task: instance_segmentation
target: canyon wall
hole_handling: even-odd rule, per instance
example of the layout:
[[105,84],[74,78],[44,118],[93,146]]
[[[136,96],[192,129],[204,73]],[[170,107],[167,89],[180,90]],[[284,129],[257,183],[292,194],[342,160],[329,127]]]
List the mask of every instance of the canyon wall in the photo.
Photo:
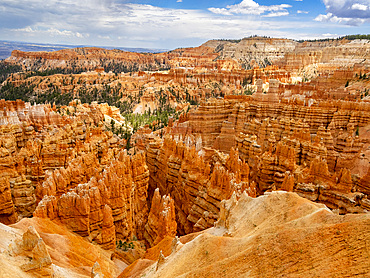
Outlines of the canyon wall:
[[[37,204],[43,196],[37,196],[37,192],[45,178],[45,174],[48,170],[52,170],[67,166],[75,158],[83,154],[91,154],[90,161],[99,161],[99,165],[105,165],[118,153],[119,139],[110,132],[106,131],[100,125],[104,115],[95,107],[84,106],[73,116],[62,116],[54,111],[50,105],[38,105],[34,106],[23,102],[1,101],[3,114],[1,118],[3,123],[0,127],[1,161],[0,171],[2,176],[2,188],[0,196],[4,199],[2,206],[4,221],[14,223],[19,218],[31,216]],[[94,173],[86,173],[84,183],[87,178]]]
[[[233,198],[223,201],[221,207],[220,217],[215,227],[196,234],[180,237],[171,252],[162,254],[156,257],[148,257],[156,250],[148,250],[146,260],[140,260],[126,269],[119,277],[138,277],[142,276],[159,277],[178,277],[182,276],[203,277],[216,277],[221,275],[225,277],[242,277],[246,275],[250,277],[276,277],[280,276],[309,277],[317,275],[321,277],[338,276],[361,276],[370,271],[370,266],[367,258],[369,251],[366,245],[370,238],[368,223],[370,218],[370,214],[361,214],[337,215],[321,204],[314,203],[293,193],[279,191],[266,194],[255,198],[251,198],[244,194],[237,200]],[[167,250],[172,243],[162,241],[162,250]]]
[[[338,209],[342,212],[356,212],[365,210],[368,203],[366,186],[361,185],[368,170],[369,156],[368,149],[370,145],[368,129],[370,122],[370,106],[366,103],[360,103],[344,101],[318,101],[312,103],[282,102],[284,101],[265,103],[248,98],[228,97],[223,100],[214,100],[201,104],[198,109],[188,114],[187,121],[175,123],[169,132],[176,138],[183,138],[190,135],[199,139],[191,141],[193,145],[200,149],[214,148],[227,153],[236,147],[241,157],[250,167],[250,180],[256,183],[259,194],[267,190],[280,189],[287,186],[312,200],[323,202],[333,209]],[[311,180],[307,177],[321,174],[309,174],[310,169],[316,168],[317,158],[323,163],[322,169],[327,169],[326,178],[320,181],[316,179]],[[312,188],[314,193],[309,197],[308,188]],[[343,184],[347,185],[343,191]],[[286,185],[289,179],[290,186]],[[343,182],[344,176],[347,181]]]
[[98,163],[92,155],[85,155],[72,162],[66,169],[62,168],[51,173],[39,189],[42,198],[34,212],[34,216],[58,220],[71,230],[100,244],[107,249],[115,249],[116,237],[122,238],[143,237],[145,221],[148,215],[147,198],[147,191],[149,176],[149,170],[145,163],[145,156],[141,153],[131,157],[121,151],[101,173],[89,173],[89,171],[96,171]]
[[223,199],[228,199],[234,191],[240,194],[245,190],[252,196],[255,196],[255,190],[254,185],[249,183],[249,166],[241,161],[237,152],[231,151],[230,155],[224,155],[218,152],[214,152],[210,157],[209,162],[204,160],[196,151],[194,147],[188,147],[181,141],[177,142],[169,137],[165,137],[163,141],[155,138],[150,142],[147,151],[147,163],[150,171],[149,186],[149,195],[153,194],[154,189],[158,188],[161,194],[170,194],[175,203],[176,214],[177,230],[179,234],[186,234],[190,232],[197,231],[213,226],[214,221],[218,218],[220,202]]

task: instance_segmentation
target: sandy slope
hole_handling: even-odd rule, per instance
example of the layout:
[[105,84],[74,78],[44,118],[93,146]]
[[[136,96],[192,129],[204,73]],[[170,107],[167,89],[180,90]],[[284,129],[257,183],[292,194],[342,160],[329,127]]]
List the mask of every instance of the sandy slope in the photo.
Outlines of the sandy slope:
[[217,227],[209,229],[202,233],[186,244],[181,246],[178,251],[167,257],[165,262],[156,272],[156,263],[149,266],[139,276],[135,275],[135,271],[131,271],[126,277],[279,277],[370,277],[370,214],[354,215],[337,215],[328,210],[324,205],[313,203],[293,193],[281,192],[274,192],[254,199],[244,195],[238,202],[231,200],[226,202]]
[[[30,219],[26,218],[17,223],[9,227],[0,223],[0,277],[50,277],[51,273],[59,274],[55,277],[81,278],[84,277],[91,277],[91,271],[92,267],[96,261],[100,264],[104,277],[117,277],[121,269],[110,259],[111,253],[70,232],[66,228],[47,219],[35,218]],[[40,271],[23,272],[19,267],[30,259],[25,256],[10,256],[8,250],[9,244],[22,236],[29,226],[33,226],[37,231],[45,243],[52,260],[52,265]]]

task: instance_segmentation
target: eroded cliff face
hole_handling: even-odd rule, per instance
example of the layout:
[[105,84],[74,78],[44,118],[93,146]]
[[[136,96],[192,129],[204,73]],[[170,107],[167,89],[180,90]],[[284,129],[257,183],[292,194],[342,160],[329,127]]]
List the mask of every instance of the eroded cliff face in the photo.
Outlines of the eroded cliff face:
[[9,179],[2,177],[0,180],[0,194],[1,212],[0,210],[1,216],[1,223],[7,224],[11,224],[16,222],[17,220],[17,213],[14,204],[12,200],[12,196],[10,186]]
[[[219,276],[221,272],[224,277],[242,277],[246,275],[250,277],[303,276],[311,276],[318,275],[324,277],[335,276],[354,276],[369,272],[370,268],[367,258],[369,251],[365,243],[370,240],[369,227],[369,214],[350,215],[336,215],[321,204],[314,203],[293,193],[283,192],[272,192],[252,199],[243,193],[239,200],[234,197],[226,201],[222,201],[220,217],[215,227],[196,234],[181,237],[176,241],[162,241],[161,249],[166,251],[156,257],[150,255],[159,253],[153,248],[147,251],[146,260],[140,260],[135,264],[126,269],[119,277],[138,277],[142,276],[159,277],[166,277],[189,276],[196,277]],[[177,242],[171,251],[167,252],[173,242]],[[356,260],[349,259],[356,256]]]
[[[319,100],[303,102],[286,101],[283,97],[280,101],[278,95],[270,85],[270,90],[266,97],[277,95],[276,101],[268,97],[265,102],[258,99],[258,92],[250,98],[229,97],[222,100],[214,100],[201,104],[197,110],[189,113],[185,121],[175,123],[169,131],[175,138],[183,138],[190,135],[198,139],[189,142],[198,149],[215,148],[227,153],[233,148],[237,148],[240,156],[250,167],[250,180],[256,183],[258,194],[270,190],[288,188],[292,191],[297,190],[301,195],[326,204],[331,208],[338,209],[342,212],[360,212],[367,208],[368,204],[366,186],[362,185],[369,166],[368,148],[370,144],[368,130],[370,123],[370,106],[366,103],[361,103],[346,101],[333,101]],[[319,177],[323,168],[328,170],[325,180],[314,178],[310,181],[308,172],[315,168],[318,160],[324,161],[317,174],[311,174],[311,177]],[[316,195],[309,196],[308,190],[314,191]]]
[[[98,172],[99,166],[98,161],[91,161],[93,155],[86,155],[73,161],[66,169],[62,168],[51,173],[41,187],[39,195],[43,197],[33,215],[37,217],[48,218],[52,220],[58,220],[71,230],[100,244],[107,249],[115,249],[116,237],[123,238],[129,238],[135,236],[143,239],[144,227],[148,215],[147,200],[147,193],[149,177],[149,170],[145,163],[145,156],[141,153],[131,157],[121,151],[103,171]],[[96,173],[89,173],[92,169]]]
[[200,65],[211,68],[217,64],[213,61],[218,55],[213,48],[203,46],[192,48],[181,48],[167,52],[154,54],[152,53],[141,53],[127,52],[119,50],[110,50],[94,47],[67,49],[51,52],[25,52],[17,50],[13,51],[11,56],[5,62],[12,63],[22,64],[23,69],[28,70],[39,70],[56,69],[56,68],[68,70],[73,72],[78,71],[86,71],[98,69],[98,71],[117,71],[119,68],[121,72],[151,70],[158,70],[169,69],[170,67],[193,66]]
[[175,209],[174,201],[169,194],[161,197],[159,191],[158,187],[154,192],[152,199],[151,205],[150,212],[148,216],[148,220],[145,226],[144,238],[148,244],[152,247],[156,245],[167,236],[175,237],[177,230],[176,216]]
[[[263,68],[272,64],[277,65],[290,71],[300,69],[307,73],[314,70],[323,71],[345,66],[352,66],[363,61],[369,57],[369,40],[357,40],[349,41],[344,39],[340,40],[309,42],[297,42],[292,40],[260,37],[253,37],[239,40],[211,40],[198,47],[190,48],[180,48],[169,52],[153,54],[149,53],[144,54],[140,53],[127,52],[119,50],[109,50],[93,47],[68,49],[51,52],[31,52],[13,51],[11,56],[5,60],[9,63],[16,63],[29,70],[43,70],[57,68],[75,71],[81,69],[85,71],[92,70],[99,68],[107,71],[121,69],[121,72],[147,70],[153,70],[183,67],[196,67],[206,69],[216,68],[226,70],[244,69]],[[314,64],[315,70],[311,69]]]
[[76,234],[70,231],[62,225],[53,222],[48,219],[35,218],[25,218],[13,225],[9,226],[0,223],[0,232],[1,238],[0,245],[3,252],[0,253],[1,263],[1,268],[0,272],[2,277],[9,277],[14,276],[22,278],[41,277],[57,277],[61,278],[74,277],[91,277],[92,272],[98,273],[98,265],[100,274],[110,278],[117,277],[122,270],[121,265],[115,260],[111,260],[111,252],[103,249],[98,245],[90,243]]
[[[96,165],[106,165],[118,153],[119,139],[110,132],[104,130],[101,123],[103,116],[102,112],[95,106],[77,106],[73,109],[82,111],[76,111],[75,116],[62,116],[54,111],[50,105],[38,105],[34,106],[20,101],[1,101],[3,109],[2,122],[0,126],[1,162],[0,170],[2,178],[2,190],[0,195],[4,200],[2,207],[5,222],[14,223],[19,218],[31,216],[37,204],[42,199],[41,185],[45,178],[45,174],[48,170],[52,170],[67,166],[74,158],[81,159],[80,154],[91,154],[85,157],[88,168],[80,174],[80,178],[76,182],[85,182],[100,168]],[[61,180],[59,187],[66,182]]]
[[93,47],[88,48],[84,48],[66,49],[53,52],[24,52],[17,50],[13,51],[11,56],[6,60],[11,63],[19,63],[21,60],[24,68],[30,70],[43,70],[57,68],[64,68],[72,70],[79,69],[92,70],[98,67],[102,67],[107,66],[112,63],[118,65],[123,69],[132,69],[136,70],[153,69],[158,69],[163,65],[165,66],[168,55],[144,54],[129,52],[118,50],[109,50]]
[[[300,273],[355,275],[369,272],[360,245],[356,245],[355,251],[340,244],[367,234],[370,186],[370,119],[368,67],[367,61],[369,45],[366,41],[303,43],[279,39],[251,38],[238,41],[211,41],[197,48],[182,48],[166,53],[148,55],[90,48],[47,53],[29,53],[15,52],[8,61],[34,70],[63,69],[72,72],[76,68],[88,72],[42,76],[31,76],[20,73],[11,75],[2,86],[33,86],[37,95],[50,94],[50,88],[77,99],[64,106],[34,105],[20,101],[0,101],[0,221],[6,224],[17,223],[33,243],[23,251],[25,245],[19,238],[13,247],[15,260],[30,258],[25,266],[32,274],[38,268],[56,276],[65,271],[49,265],[48,253],[54,264],[59,255],[53,248],[53,239],[74,232],[68,240],[92,251],[84,262],[82,252],[56,244],[79,267],[91,270],[91,276],[114,276],[112,263],[96,259],[101,255],[131,263],[127,271],[133,275],[149,274],[154,277],[186,275],[206,276],[214,271],[215,275],[228,264],[238,274],[275,276],[287,272],[280,266],[292,263],[291,258],[297,258],[296,247],[310,255],[293,262],[301,266]],[[138,130],[128,142],[108,130],[124,129],[129,134],[135,130],[119,112],[119,108],[91,101],[101,101],[104,92],[105,97],[114,98],[128,111],[148,114],[166,106],[177,111],[165,127],[158,119]],[[314,249],[304,249],[303,237],[314,243],[324,233],[326,237],[321,242],[333,252],[328,260],[316,254]],[[334,255],[343,250],[359,259],[355,268],[343,267],[347,262]],[[288,252],[282,255],[269,247],[279,237],[278,244],[289,245]],[[248,254],[250,265],[246,264],[239,247],[243,244],[254,252]],[[313,251],[318,265],[306,266]],[[113,67],[134,73],[107,72]],[[337,216],[326,208],[340,214],[357,213],[362,215]],[[187,250],[192,254],[190,260],[195,267],[188,271],[189,261]],[[17,273],[27,276],[18,261]],[[269,263],[282,256],[281,261],[271,268]],[[352,230],[353,222],[360,227],[361,232]],[[322,266],[335,264],[335,272]],[[78,98],[85,99],[92,104],[81,104]],[[28,224],[35,225],[35,233],[31,228],[26,233]],[[138,71],[161,68],[167,71]],[[88,241],[98,244],[93,249]],[[218,248],[206,249],[215,244]],[[131,145],[130,151],[122,150]]]
[[216,152],[210,156],[209,162],[204,160],[196,151],[194,147],[188,147],[181,141],[177,142],[169,137],[166,137],[162,142],[158,139],[153,139],[149,144],[147,151],[147,162],[150,172],[149,187],[149,191],[152,192],[158,187],[161,194],[171,194],[175,204],[177,228],[179,234],[186,234],[190,232],[201,230],[212,226],[219,213],[219,205],[221,200],[229,198],[234,191],[240,193],[246,190],[251,196],[255,196],[255,190],[254,185],[249,183],[249,169],[248,165],[241,161],[237,152],[232,151],[230,155],[226,155]]
[[293,51],[299,43],[295,41],[286,39],[279,39],[269,38],[256,37],[252,38],[245,38],[237,42],[212,40],[205,43],[204,45],[207,46],[215,47],[215,51],[219,53],[218,59],[236,59],[242,67],[248,69],[256,66],[261,67],[267,66],[283,58],[288,53]]
[[369,58],[370,53],[369,50],[369,40],[355,40],[351,41],[345,40],[336,41],[318,42],[304,42],[296,45],[293,51],[286,53],[283,59],[276,64],[283,67],[290,71],[293,70],[306,68],[306,70],[315,65],[318,69],[323,71],[340,66],[352,66],[361,63],[364,67],[364,63],[369,68],[369,63],[365,60]]

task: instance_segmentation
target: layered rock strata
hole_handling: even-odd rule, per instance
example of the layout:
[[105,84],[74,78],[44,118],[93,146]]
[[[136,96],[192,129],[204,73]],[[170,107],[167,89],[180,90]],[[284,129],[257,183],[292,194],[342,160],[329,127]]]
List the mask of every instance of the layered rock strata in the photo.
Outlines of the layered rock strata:
[[1,218],[0,222],[5,224],[9,224],[14,223],[17,221],[17,215],[12,198],[9,180],[7,178],[3,177],[1,178],[0,179],[0,201],[1,207],[0,212]]
[[161,194],[170,194],[175,203],[177,228],[179,234],[183,234],[213,226],[214,221],[218,218],[220,200],[229,198],[233,192],[240,193],[246,189],[251,196],[255,196],[255,187],[249,183],[249,169],[248,165],[240,160],[237,152],[232,151],[229,157],[217,152],[212,156],[214,162],[206,162],[198,154],[194,148],[189,148],[181,142],[177,142],[167,136],[163,141],[155,138],[150,142],[147,151],[147,162],[150,172],[149,187],[149,191],[154,192],[154,187],[158,187]]
[[[358,103],[346,101],[329,102],[322,100],[306,104],[297,102],[273,102],[269,104],[249,98],[228,97],[223,100],[213,100],[203,104],[195,111],[191,111],[184,122],[176,122],[168,132],[175,138],[199,138],[186,141],[189,146],[196,146],[197,150],[215,148],[227,153],[235,146],[239,151],[240,157],[247,162],[250,168],[250,180],[256,183],[258,194],[268,190],[274,190],[284,188],[290,191],[300,191],[303,197],[304,188],[309,187],[310,182],[299,179],[300,173],[309,172],[310,166],[319,158],[325,161],[325,166],[330,173],[330,178],[320,183],[327,189],[319,191],[326,194],[312,199],[326,204],[333,209],[337,209],[341,212],[360,212],[366,209],[368,202],[366,189],[368,182],[364,176],[369,167],[366,163],[367,155],[367,150],[370,145],[368,129],[370,123],[369,112],[370,107],[365,103]],[[347,190],[343,190],[343,177],[347,178],[347,183],[353,186],[347,186]],[[359,181],[360,186],[354,186]],[[339,180],[333,182],[335,178]]]
[[30,253],[30,260],[21,266],[21,269],[26,272],[33,271],[39,271],[44,268],[50,267],[52,262],[45,243],[33,226],[30,226],[26,232],[23,235],[21,240],[19,239],[13,243],[9,245],[9,253],[13,256],[26,256]]
[[[91,162],[86,164],[88,172],[80,174],[86,175],[84,181],[82,177],[78,182],[86,182],[94,173],[97,163],[103,166],[108,164],[111,159],[117,154],[120,146],[120,140],[110,132],[104,130],[101,123],[104,118],[98,105],[75,105],[75,116],[63,117],[53,111],[50,105],[31,106],[27,103],[21,102],[1,101],[4,111],[12,111],[15,120],[11,121],[3,115],[4,124],[0,126],[0,173],[4,179],[1,183],[3,187],[2,194],[4,201],[4,223],[14,223],[17,217],[10,216],[11,202],[14,206],[16,215],[21,218],[31,216],[37,204],[43,196],[38,196],[38,192],[42,191],[42,183],[45,179],[45,172],[67,166],[73,159],[83,154],[91,154],[84,157]],[[58,117],[40,116],[39,118],[32,116],[33,109],[45,111],[50,111]],[[11,200],[8,195],[7,182],[10,186]]]
[[144,238],[151,247],[156,245],[167,236],[174,237],[177,232],[177,227],[175,209],[174,200],[169,196],[171,195],[161,197],[159,193],[159,187],[154,192],[154,194],[151,203],[150,211],[148,216],[148,220],[145,226]]
[[89,169],[88,165],[74,163],[66,169],[54,171],[43,184],[42,199],[34,212],[34,216],[58,220],[71,230],[100,244],[105,248],[114,249],[116,236],[120,238],[129,238],[135,235],[142,238],[144,233],[144,226],[148,215],[147,200],[147,192],[149,176],[149,172],[145,162],[145,156],[141,153],[131,157],[121,152],[103,171],[94,175],[87,181],[83,169]]
[[[163,241],[161,246],[163,259],[158,259],[161,255],[154,257],[149,254],[158,254],[159,250],[149,249],[145,257],[126,269],[119,277],[137,277],[141,276],[160,277],[174,277],[183,276],[206,277],[210,276],[241,277],[247,275],[251,277],[302,276],[357,276],[366,275],[370,269],[367,258],[369,251],[366,245],[370,240],[369,227],[369,214],[353,215],[337,215],[321,204],[314,203],[293,193],[283,192],[272,192],[252,199],[243,193],[238,201],[235,196],[226,201],[222,201],[220,215],[215,227],[202,232],[181,237],[174,252],[165,252],[172,246],[171,241]],[[323,252],[316,252],[319,248]]]
[[[39,277],[37,278],[52,277],[64,278],[71,277],[90,277],[92,270],[96,273],[100,273],[101,277],[113,278],[118,276],[123,269],[118,260],[112,260],[111,256],[112,252],[102,249],[99,245],[90,243],[85,239],[72,232],[67,230],[62,224],[53,222],[48,219],[35,218],[24,218],[17,223],[9,226],[0,223],[0,232],[1,238],[0,245],[3,252],[0,253],[0,262],[1,266],[0,273],[0,277],[20,277],[24,278]],[[99,270],[94,266],[96,263],[100,266]]]

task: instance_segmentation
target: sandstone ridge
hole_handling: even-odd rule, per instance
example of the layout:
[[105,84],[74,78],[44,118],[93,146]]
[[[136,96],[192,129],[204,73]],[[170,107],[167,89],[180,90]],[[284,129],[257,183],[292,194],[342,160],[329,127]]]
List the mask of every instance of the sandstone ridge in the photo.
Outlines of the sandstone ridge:
[[[278,275],[305,276],[318,275],[324,277],[328,277],[332,275],[344,276],[363,275],[369,272],[370,265],[366,263],[369,252],[364,243],[369,240],[369,214],[339,216],[334,214],[324,206],[313,203],[293,193],[279,192],[274,192],[254,199],[249,197],[244,193],[238,201],[233,197],[227,201],[223,201],[220,217],[215,228],[208,229],[180,247],[179,250],[166,257],[157,268],[150,266],[140,271],[140,275],[144,275],[152,277],[164,277],[191,276],[202,277],[217,276],[221,273],[226,277],[241,277],[247,274],[251,277],[274,277]],[[134,267],[126,270],[120,277],[136,277]],[[345,248],[343,244],[349,244],[354,248]],[[349,260],[353,256],[357,257],[356,261]],[[341,243],[345,237],[347,243]],[[339,254],[341,249],[346,254]],[[363,239],[359,242],[358,235]],[[136,271],[140,270],[136,264]],[[300,240],[305,237],[305,241]]]

